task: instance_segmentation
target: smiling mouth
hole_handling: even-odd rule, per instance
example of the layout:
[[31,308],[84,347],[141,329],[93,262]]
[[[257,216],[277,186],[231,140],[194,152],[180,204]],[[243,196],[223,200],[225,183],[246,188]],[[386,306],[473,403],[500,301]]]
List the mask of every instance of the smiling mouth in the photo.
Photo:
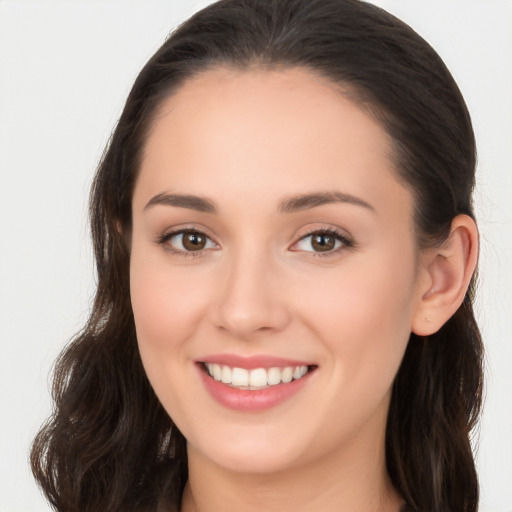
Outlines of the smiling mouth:
[[283,384],[287,384],[293,381],[301,379],[307,374],[314,370],[317,366],[309,365],[278,367],[247,369],[219,364],[202,362],[202,367],[203,371],[217,382],[221,382],[229,387],[242,390],[260,390]]

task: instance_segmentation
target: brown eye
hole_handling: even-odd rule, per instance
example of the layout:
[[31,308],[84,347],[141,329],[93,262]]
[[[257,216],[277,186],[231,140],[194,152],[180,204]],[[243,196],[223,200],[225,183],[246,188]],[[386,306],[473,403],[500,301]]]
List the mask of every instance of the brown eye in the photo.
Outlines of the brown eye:
[[348,248],[353,246],[353,242],[343,235],[337,232],[330,230],[319,230],[302,237],[293,247],[292,250],[314,253],[334,253],[343,248]]
[[199,253],[204,250],[214,249],[218,249],[218,246],[205,234],[199,231],[193,230],[184,230],[164,235],[159,241],[159,243],[165,245],[168,250],[177,254],[182,254]]
[[207,240],[206,236],[198,232],[192,231],[182,233],[182,243],[184,248],[189,251],[195,251],[200,250],[205,248]]
[[336,241],[335,237],[329,234],[325,233],[318,233],[311,236],[311,246],[315,251],[319,252],[323,252],[330,251],[334,249],[336,245]]

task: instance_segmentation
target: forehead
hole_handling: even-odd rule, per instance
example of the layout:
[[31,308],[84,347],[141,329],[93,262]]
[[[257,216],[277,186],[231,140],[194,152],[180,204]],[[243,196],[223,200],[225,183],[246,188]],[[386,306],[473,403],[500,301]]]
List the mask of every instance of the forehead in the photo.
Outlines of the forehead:
[[[206,70],[188,80],[173,94],[163,101],[153,121],[148,138],[154,142],[161,142],[161,137],[172,130],[176,136],[181,133],[183,137],[191,135],[189,128],[199,137],[208,128],[223,129],[219,136],[229,135],[238,139],[251,135],[256,139],[263,139],[266,134],[270,140],[277,133],[290,139],[301,135],[311,140],[329,137],[326,128],[337,125],[338,131],[344,124],[347,129],[343,134],[345,140],[359,138],[363,130],[367,139],[379,139],[379,148],[386,152],[391,151],[392,144],[387,134],[370,116],[367,110],[361,109],[356,103],[357,92],[350,86],[337,84],[304,68],[267,69],[255,66],[247,69],[223,67]],[[207,136],[212,139],[212,132]]]
[[214,192],[221,196],[235,190],[241,199],[252,199],[260,193],[265,196],[302,193],[307,189],[327,190],[342,187],[344,192],[368,197],[386,195],[387,189],[399,186],[391,160],[392,143],[388,135],[372,117],[350,100],[340,87],[310,71],[299,68],[280,70],[218,68],[206,71],[188,81],[162,103],[153,123],[145,146],[136,194],[146,196],[172,190],[208,195]]

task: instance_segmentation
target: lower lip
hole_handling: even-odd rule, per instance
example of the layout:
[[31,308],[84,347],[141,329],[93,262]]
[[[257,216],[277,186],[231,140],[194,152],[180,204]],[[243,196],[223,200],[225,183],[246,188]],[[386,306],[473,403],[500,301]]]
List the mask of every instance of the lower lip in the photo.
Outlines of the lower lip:
[[311,374],[311,371],[299,379],[286,383],[275,385],[259,390],[243,390],[234,388],[215,380],[199,366],[199,371],[204,384],[207,390],[214,399],[220,404],[227,408],[239,411],[254,412],[263,411],[275,407],[290,398],[301,390],[308,381]]

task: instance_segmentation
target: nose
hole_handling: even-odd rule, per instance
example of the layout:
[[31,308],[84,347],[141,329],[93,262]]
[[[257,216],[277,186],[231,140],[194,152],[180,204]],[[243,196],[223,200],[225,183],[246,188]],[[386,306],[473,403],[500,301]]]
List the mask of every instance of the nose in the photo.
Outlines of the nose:
[[281,331],[287,326],[290,320],[290,312],[287,306],[286,289],[276,264],[260,254],[252,253],[244,257],[240,256],[227,263],[217,304],[215,315],[215,320],[217,327],[230,333],[233,337],[243,340],[251,340],[261,334]]

